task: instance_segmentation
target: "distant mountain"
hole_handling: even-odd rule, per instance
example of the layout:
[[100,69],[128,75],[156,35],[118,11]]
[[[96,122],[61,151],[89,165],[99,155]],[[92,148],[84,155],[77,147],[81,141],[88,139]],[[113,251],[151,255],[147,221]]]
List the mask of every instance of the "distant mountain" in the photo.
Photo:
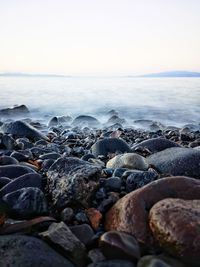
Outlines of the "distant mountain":
[[37,74],[23,73],[13,72],[9,72],[7,73],[0,73],[0,76],[7,77],[58,77],[67,78],[72,76],[63,75],[51,74]]
[[153,77],[151,78],[156,77],[154,78],[159,77],[200,77],[200,73],[199,72],[183,71],[171,71],[167,72],[163,72],[150,74],[141,75],[140,77]]

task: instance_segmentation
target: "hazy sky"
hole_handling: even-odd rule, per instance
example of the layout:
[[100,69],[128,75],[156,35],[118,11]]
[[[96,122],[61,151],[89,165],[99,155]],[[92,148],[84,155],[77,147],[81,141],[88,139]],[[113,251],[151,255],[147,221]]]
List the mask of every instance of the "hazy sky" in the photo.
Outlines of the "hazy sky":
[[14,71],[44,73],[83,74],[133,74],[153,72],[168,70],[187,70],[200,71],[200,0],[0,0],[0,72],[7,71]]

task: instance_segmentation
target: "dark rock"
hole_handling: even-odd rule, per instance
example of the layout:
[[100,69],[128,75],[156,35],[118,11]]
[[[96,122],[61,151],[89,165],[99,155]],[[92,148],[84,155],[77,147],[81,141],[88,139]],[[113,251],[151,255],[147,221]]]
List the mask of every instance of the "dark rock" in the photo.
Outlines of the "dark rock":
[[58,118],[56,117],[52,117],[54,118],[51,118],[48,124],[48,128],[53,126],[57,126],[58,124]]
[[48,153],[44,154],[38,157],[43,160],[47,159],[51,159],[56,160],[61,157],[61,155],[57,153],[53,152]]
[[164,255],[160,254],[162,255],[151,255],[143,256],[138,262],[137,267],[184,267],[184,265],[176,259],[173,258],[169,256]]
[[112,175],[115,177],[120,177],[121,178],[124,173],[129,169],[126,168],[118,168],[114,169],[114,171]]
[[4,136],[3,134],[2,141],[2,145],[4,145],[7,150],[13,150],[15,148],[16,144],[15,140],[10,136],[5,134]]
[[91,116],[83,115],[76,117],[72,123],[75,126],[84,127],[82,126],[95,127],[99,126],[100,122],[95,118]]
[[130,260],[134,262],[138,262],[137,261],[140,257],[140,249],[137,240],[132,236],[128,234],[120,232],[115,231],[111,231],[105,233],[101,236],[99,244],[102,251],[106,258],[111,259],[119,259]]
[[23,153],[15,151],[14,150],[11,154],[11,157],[15,158],[16,160],[20,162],[22,161],[26,161],[30,158],[28,156],[23,154]]
[[119,200],[109,211],[106,215],[105,222],[105,228],[108,232],[113,230],[125,232],[134,235],[138,241],[144,244],[149,245],[153,244],[153,239],[148,224],[148,213],[152,206],[159,201],[166,198],[171,198],[194,199],[200,199],[200,180],[195,179],[186,177],[170,177],[164,178],[154,181],[141,188],[134,191],[128,194]]
[[0,156],[0,165],[9,165],[18,164],[19,162],[14,158],[10,156]]
[[85,223],[89,223],[88,218],[85,212],[86,211],[78,211],[80,212],[76,213],[75,218],[76,221],[81,224]]
[[2,188],[0,190],[0,196],[2,196],[17,190],[26,187],[36,187],[40,189],[42,189],[42,180],[40,175],[36,173],[28,173],[30,174],[25,174],[13,180],[7,184]]
[[135,267],[134,263],[131,262],[126,260],[105,260],[107,261],[103,261],[89,264],[87,267]]
[[179,148],[173,147],[160,152],[158,152],[148,157],[148,161],[151,165],[155,166],[158,171],[163,174],[179,175],[188,176],[196,178],[200,178],[200,151],[196,150],[192,148]]
[[100,262],[106,260],[105,257],[99,248],[97,248],[90,250],[88,253],[88,258],[94,263]]
[[147,184],[157,179],[158,177],[158,176],[155,172],[149,171],[134,171],[127,177],[126,184],[126,191],[129,192],[130,192],[141,187],[142,187]]
[[95,159],[95,156],[92,154],[87,154],[81,157],[83,158],[80,159],[87,161],[92,158]]
[[47,231],[40,233],[40,236],[51,243],[53,245],[58,248],[60,252],[67,257],[78,266],[80,266],[80,267],[85,265],[86,257],[86,252],[84,244],[79,240],[63,222],[59,222],[61,223],[52,223],[48,229]]
[[33,218],[34,216],[38,216],[47,214],[48,210],[47,209],[47,204],[43,193],[40,189],[31,187],[26,187],[7,194],[2,197],[3,201],[8,204],[10,208],[11,208],[13,213],[12,216],[21,219]]
[[110,125],[118,123],[119,124],[123,124],[127,121],[126,120],[121,118],[117,115],[112,115],[108,120],[106,124]]
[[61,213],[61,217],[62,221],[63,221],[67,224],[68,223],[72,221],[70,220],[72,220],[74,216],[74,212],[72,208],[68,207],[64,209]]
[[42,139],[48,140],[48,138],[35,128],[29,124],[25,122],[21,121],[14,121],[16,122],[5,123],[1,126],[1,130],[5,133],[11,134],[16,137],[27,137],[27,138],[35,140]]
[[116,177],[112,177],[107,179],[106,178],[105,187],[108,191],[119,192],[120,192],[122,184],[122,182],[120,178]]
[[43,161],[41,167],[43,171],[47,172],[51,166],[52,166],[55,161],[56,160],[51,159],[47,159]]
[[199,231],[200,227],[200,223],[199,219],[200,215],[200,200],[193,200],[173,199],[165,199],[155,204],[150,211],[149,215],[150,221],[149,220],[150,227],[154,237],[165,250],[176,257],[178,257],[183,261],[192,266],[198,267],[200,259],[200,233]]
[[150,139],[143,141],[140,143],[133,146],[132,149],[133,153],[139,147],[143,148],[147,148],[149,150],[153,153],[161,151],[171,147],[179,147],[181,146],[176,143],[164,138],[153,138],[151,139]]
[[30,173],[35,173],[35,171],[34,171],[30,168],[25,166],[15,165],[7,165],[3,166],[0,166],[0,177],[7,177],[11,179],[16,178],[25,174]]
[[82,225],[71,226],[70,229],[75,236],[85,245],[87,246],[88,245],[92,242],[92,239],[94,235],[94,231],[93,230],[88,224],[80,224]]
[[110,153],[122,152],[120,153],[130,152],[131,150],[129,146],[124,140],[116,138],[105,138],[103,139],[98,141],[92,146],[91,151],[92,149],[92,154],[97,157],[98,155],[102,155],[106,156]]
[[29,112],[28,108],[24,105],[19,105],[21,106],[16,106],[12,108],[8,108],[0,110],[0,115],[3,116],[15,116],[19,115],[28,114]]
[[23,144],[23,149],[28,149],[33,147],[33,145],[29,140],[28,138],[19,138],[15,140],[17,141],[16,142],[19,146],[19,144]]
[[44,242],[34,237],[19,235],[7,235],[1,236],[0,241],[0,266],[5,267],[7,266],[12,267],[76,267],[72,263],[62,256],[56,252]]
[[0,188],[4,187],[6,185],[12,181],[12,180],[6,177],[0,177]]
[[47,174],[48,180],[49,191],[52,197],[53,203],[59,208],[63,208],[70,204],[74,203],[75,204],[79,203],[85,206],[88,206],[91,197],[94,191],[98,187],[96,182],[99,177],[101,173],[101,168],[93,165],[85,161],[75,158],[69,157],[67,158],[61,158],[56,161],[50,168]]

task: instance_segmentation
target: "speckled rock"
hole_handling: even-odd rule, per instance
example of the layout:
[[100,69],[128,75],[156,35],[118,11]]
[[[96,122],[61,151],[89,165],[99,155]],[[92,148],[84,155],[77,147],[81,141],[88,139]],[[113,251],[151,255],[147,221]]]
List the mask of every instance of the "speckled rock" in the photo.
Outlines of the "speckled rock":
[[172,198],[195,199],[200,199],[200,181],[196,179],[185,177],[168,177],[152,182],[147,185],[128,194],[122,198],[110,209],[106,215],[104,228],[108,231],[115,230],[125,232],[134,235],[138,241],[147,245],[151,245],[153,243],[153,239],[148,225],[148,212],[154,204],[163,199],[168,198]]
[[148,167],[148,163],[147,163],[145,158],[135,153],[124,153],[126,154],[121,154],[116,156],[107,162],[106,168],[126,168],[131,169],[146,170]]
[[146,148],[152,152],[153,153],[158,152],[171,147],[179,147],[181,146],[174,142],[164,138],[153,138],[141,142],[141,143],[136,144],[132,147],[132,151],[138,150],[137,149],[138,147],[145,148]]
[[0,177],[7,177],[11,179],[16,178],[25,174],[30,173],[35,173],[35,171],[30,168],[25,166],[16,165],[12,164],[14,165],[8,165],[0,166]]
[[188,176],[196,178],[200,178],[200,151],[196,150],[192,148],[183,148],[173,147],[162,151],[149,156],[147,160],[148,160],[149,164],[154,165],[159,172],[163,174],[178,175]]
[[58,223],[52,223],[49,227],[47,231],[40,233],[40,236],[44,239],[50,242],[53,246],[58,247],[63,254],[67,256],[70,260],[76,264],[76,265],[81,267],[85,265],[84,263],[86,259],[86,252],[84,244],[74,235],[66,224],[62,222]]
[[149,220],[150,227],[154,237],[164,249],[173,255],[180,258],[190,264],[190,266],[199,266],[200,258],[200,219],[200,200],[194,200],[172,199],[168,198],[158,202],[151,209],[149,214],[150,222]]
[[52,267],[76,267],[71,262],[59,254],[44,242],[37,238],[28,236],[18,235],[7,235],[1,236],[0,241],[0,266],[5,267],[7,266],[12,267]]
[[2,197],[3,201],[8,204],[11,209],[12,209],[12,213],[11,216],[16,218],[18,219],[22,219],[33,218],[34,216],[38,216],[42,215],[47,214],[48,210],[47,207],[47,203],[45,197],[43,193],[40,189],[32,187],[26,187],[7,194]]
[[27,137],[27,138],[35,140],[42,139],[48,140],[48,138],[43,134],[35,128],[29,124],[25,122],[21,121],[14,121],[16,122],[5,123],[1,126],[1,130],[3,133],[7,133],[11,134],[16,137]]
[[118,152],[124,153],[126,152],[130,152],[131,150],[129,146],[123,139],[115,138],[105,138],[103,139],[98,141],[92,146],[91,151],[92,149],[92,154],[97,157],[97,156],[102,155],[106,156],[109,154],[115,153]]
[[58,208],[63,208],[70,204],[75,203],[77,204],[78,202],[87,207],[90,200],[90,198],[97,186],[96,182],[99,177],[101,172],[101,168],[93,165],[85,161],[79,159],[77,158],[69,157],[67,158],[61,158],[56,161],[50,168],[47,174],[48,182],[49,193],[51,194],[54,205]]

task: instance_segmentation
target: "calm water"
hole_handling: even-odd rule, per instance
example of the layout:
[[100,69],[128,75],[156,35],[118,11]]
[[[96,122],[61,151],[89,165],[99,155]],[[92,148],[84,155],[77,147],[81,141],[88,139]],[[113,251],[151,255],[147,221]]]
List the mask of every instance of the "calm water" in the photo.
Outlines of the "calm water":
[[180,125],[193,122],[200,123],[200,78],[144,78],[108,77],[104,78],[88,77],[56,78],[30,77],[0,77],[0,108],[9,107],[18,104],[26,104],[35,116],[54,115],[72,115],[85,114],[94,115],[99,119],[104,120],[103,115],[111,109],[115,109],[119,111],[122,117],[127,117],[130,121],[138,119],[151,119],[172,125]]

